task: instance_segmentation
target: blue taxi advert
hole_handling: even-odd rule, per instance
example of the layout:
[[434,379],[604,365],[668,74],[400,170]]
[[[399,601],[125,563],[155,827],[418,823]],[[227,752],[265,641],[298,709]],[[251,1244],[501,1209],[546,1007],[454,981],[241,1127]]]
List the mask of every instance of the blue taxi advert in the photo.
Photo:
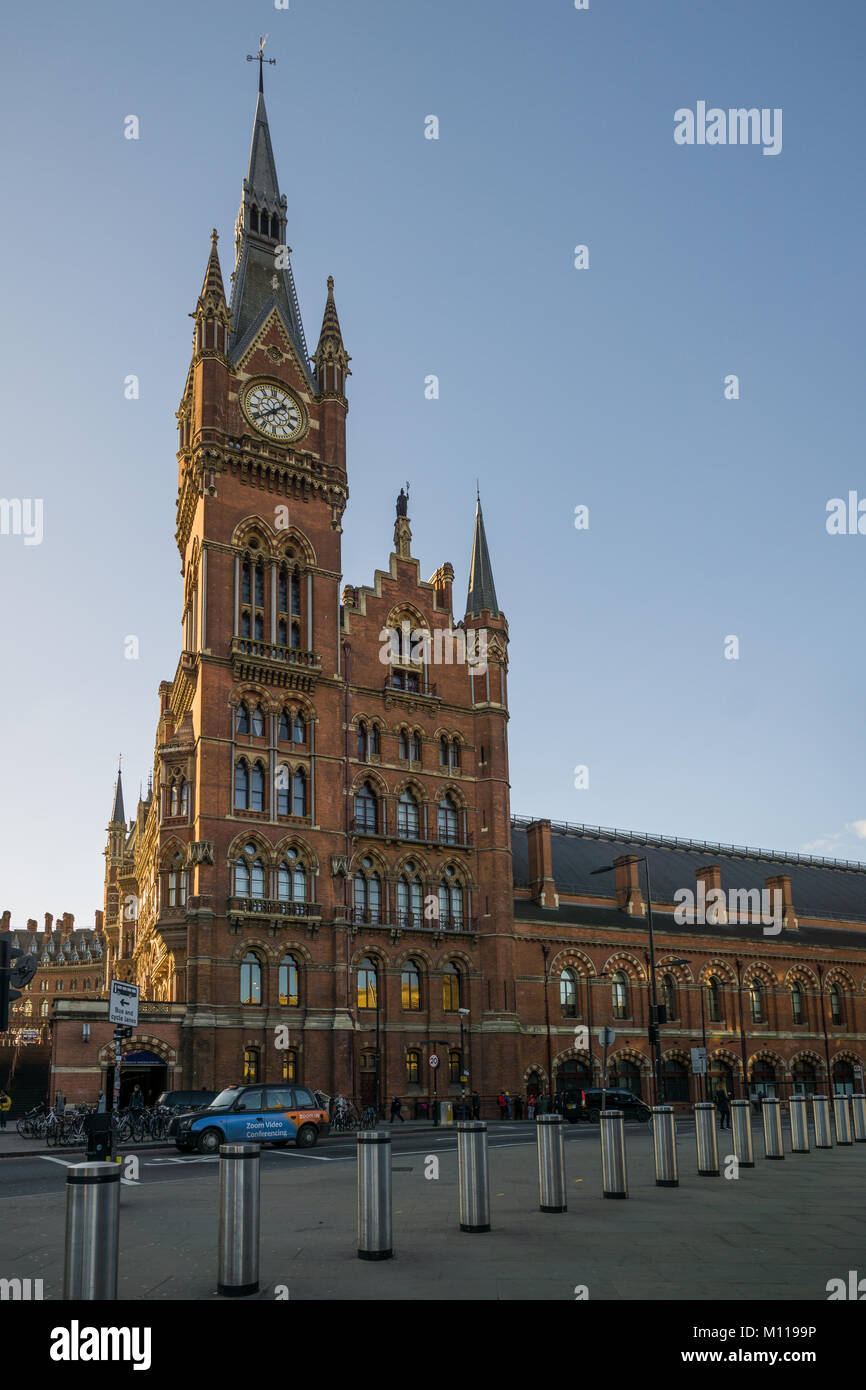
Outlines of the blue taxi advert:
[[311,1088],[283,1083],[270,1085],[255,1084],[230,1086],[222,1090],[205,1109],[180,1114],[172,1122],[170,1131],[179,1152],[195,1151],[207,1155],[217,1154],[222,1143],[253,1141],[283,1147],[293,1142],[299,1148],[314,1147],[320,1135],[326,1135],[330,1129],[329,1115]]

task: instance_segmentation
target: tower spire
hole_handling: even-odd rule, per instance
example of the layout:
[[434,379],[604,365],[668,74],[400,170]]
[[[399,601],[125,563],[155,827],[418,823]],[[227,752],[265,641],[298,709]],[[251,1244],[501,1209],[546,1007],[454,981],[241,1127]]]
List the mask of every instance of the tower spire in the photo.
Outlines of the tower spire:
[[333,276],[329,276],[327,283],[327,296],[321,331],[314,359],[320,394],[335,396],[345,403],[345,387],[346,377],[351,374],[348,364],[351,359],[345,349],[335,303]]
[[125,819],[122,787],[121,760],[119,759],[117,778],[116,782],[111,824],[116,825],[116,824],[125,825]]
[[467,602],[467,614],[479,615],[484,611],[488,611],[492,617],[499,614],[492,569],[486,538],[479,491],[477,496],[474,533]]

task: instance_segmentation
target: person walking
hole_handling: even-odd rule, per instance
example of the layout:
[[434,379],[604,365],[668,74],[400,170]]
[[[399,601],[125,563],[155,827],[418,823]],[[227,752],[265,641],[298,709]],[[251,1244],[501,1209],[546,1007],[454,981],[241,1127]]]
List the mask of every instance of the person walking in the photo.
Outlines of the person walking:
[[140,1085],[136,1083],[130,1096],[129,1103],[130,1108],[138,1109],[144,1107],[144,1097]]
[[522,1098],[519,1094],[514,1097],[514,1118],[519,1121],[523,1119],[523,1102]]
[[729,1101],[726,1091],[721,1086],[716,1090],[715,1097],[715,1103],[720,1116],[720,1129],[731,1128],[731,1115]]
[[8,1112],[11,1107],[11,1099],[4,1089],[0,1089],[0,1130],[6,1130]]
[[504,1121],[506,1117],[506,1110],[507,1108],[505,1094],[501,1091],[497,1098],[497,1102],[500,1112],[500,1119]]
[[58,1092],[55,1094],[54,1111],[58,1118],[62,1117],[65,1109],[66,1100],[65,1096],[62,1092]]
[[509,1092],[505,1090],[506,1113],[505,1117],[507,1120],[511,1120],[513,1116],[513,1105],[512,1098]]
[[402,1103],[399,1098],[395,1097],[391,1100],[390,1113],[390,1124],[394,1123],[395,1118],[399,1119],[402,1123],[406,1121],[401,1112],[402,1108]]
[[527,1100],[527,1105],[528,1119],[532,1122],[535,1118],[536,1096],[532,1094],[529,1094]]
[[104,1091],[100,1090],[97,1096],[96,1113],[106,1113],[106,1097]]

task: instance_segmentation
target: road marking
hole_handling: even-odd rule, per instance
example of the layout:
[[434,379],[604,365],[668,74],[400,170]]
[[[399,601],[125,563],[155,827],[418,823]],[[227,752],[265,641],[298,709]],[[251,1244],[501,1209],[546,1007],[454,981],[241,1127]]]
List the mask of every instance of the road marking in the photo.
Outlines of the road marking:
[[42,1155],[34,1155],[44,1161],[48,1161],[66,1167],[72,1166],[72,1161],[68,1162],[52,1156]]
[[271,1152],[282,1157],[293,1157],[314,1159],[318,1161],[332,1162],[339,1161],[351,1161],[350,1158],[329,1157],[322,1155],[314,1155],[298,1150],[272,1150]]

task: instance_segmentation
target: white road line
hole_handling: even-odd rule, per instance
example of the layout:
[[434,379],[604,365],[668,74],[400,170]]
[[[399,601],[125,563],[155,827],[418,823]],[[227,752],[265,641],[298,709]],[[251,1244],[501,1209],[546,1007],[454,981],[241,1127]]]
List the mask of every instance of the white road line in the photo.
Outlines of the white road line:
[[350,1157],[343,1158],[339,1157],[330,1157],[322,1155],[315,1155],[299,1150],[273,1150],[270,1152],[282,1157],[293,1157],[314,1159],[317,1161],[334,1162],[343,1161],[351,1161]]
[[35,1155],[33,1156],[39,1158],[43,1161],[48,1161],[66,1167],[72,1166],[72,1161],[68,1162],[52,1156],[42,1155]]

